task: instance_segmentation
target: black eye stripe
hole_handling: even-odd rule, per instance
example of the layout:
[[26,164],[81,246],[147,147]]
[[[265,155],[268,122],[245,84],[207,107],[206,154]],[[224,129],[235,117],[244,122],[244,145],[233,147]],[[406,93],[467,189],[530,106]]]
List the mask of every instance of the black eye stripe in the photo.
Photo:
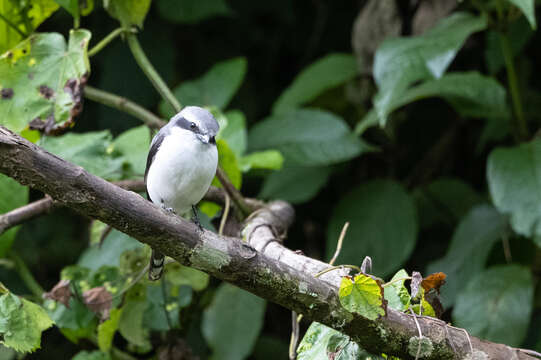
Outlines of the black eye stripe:
[[197,125],[193,122],[189,121],[185,118],[183,117],[179,117],[181,118],[176,119],[175,125],[173,125],[183,129],[191,131],[197,131],[198,129]]

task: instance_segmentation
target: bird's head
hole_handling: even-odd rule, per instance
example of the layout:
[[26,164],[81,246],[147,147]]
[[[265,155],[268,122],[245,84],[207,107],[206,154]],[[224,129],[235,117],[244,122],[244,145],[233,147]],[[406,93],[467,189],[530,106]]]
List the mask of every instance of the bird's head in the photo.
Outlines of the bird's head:
[[219,124],[210,112],[200,107],[194,106],[188,106],[174,116],[171,120],[172,125],[191,132],[194,133],[197,139],[206,144],[215,144],[215,138],[219,130]]

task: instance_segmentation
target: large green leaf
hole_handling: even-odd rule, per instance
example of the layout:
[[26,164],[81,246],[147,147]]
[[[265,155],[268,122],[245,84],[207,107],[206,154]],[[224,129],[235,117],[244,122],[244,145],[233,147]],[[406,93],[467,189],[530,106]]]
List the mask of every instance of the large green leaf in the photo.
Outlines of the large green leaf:
[[77,0],[55,0],[56,4],[57,3],[69,12],[74,18],[76,23],[78,23],[81,15],[85,16],[90,14],[94,7],[94,0],[87,0],[83,1]]
[[2,337],[1,343],[19,352],[32,352],[40,347],[41,337],[41,333],[53,325],[53,322],[42,307],[27,300],[20,298],[13,294],[8,292],[0,296],[0,333]]
[[506,344],[510,346],[520,346],[527,332],[533,305],[533,295],[534,289],[532,276],[529,269],[514,265],[504,265],[491,268],[478,274],[466,284],[460,284],[467,287],[458,295],[453,312],[453,317],[456,326],[465,328],[473,335],[487,340]]
[[357,156],[364,152],[371,150],[371,147],[354,136],[343,119],[331,113],[320,110],[310,109],[299,109],[274,115],[257,123],[249,132],[249,150],[277,149],[282,153],[286,161],[286,165],[296,165],[315,166],[332,164],[348,160]]
[[104,0],[103,3],[105,8],[111,16],[119,21],[122,25],[124,27],[128,28],[134,25],[142,28],[143,23],[151,4],[151,0]]
[[446,285],[441,288],[442,298],[443,304],[448,307],[453,305],[459,292],[470,279],[481,271],[484,267],[491,249],[494,244],[502,238],[507,223],[505,218],[496,211],[493,207],[486,205],[480,205],[473,208],[461,221],[453,235],[449,249],[444,257],[431,263],[428,267],[427,273],[444,272],[447,276]]
[[[0,215],[24,205],[28,200],[28,188],[21,185],[14,180],[0,173],[0,192],[1,196],[0,207]],[[0,257],[4,257],[6,253],[11,247],[17,233],[19,227],[15,227],[0,235]]]
[[244,114],[238,110],[233,110],[225,112],[224,115],[227,120],[225,126],[220,125],[220,130],[217,138],[219,139],[223,138],[227,143],[236,156],[240,158],[245,153],[247,145],[247,140],[246,119]]
[[159,13],[163,18],[176,23],[185,24],[194,24],[213,17],[230,15],[232,12],[225,0],[208,0],[204,1],[192,0],[159,0],[157,3]]
[[362,184],[344,196],[335,208],[328,227],[327,235],[326,258],[330,259],[335,252],[337,240],[344,223],[350,221],[350,226],[336,264],[359,264],[365,256],[370,256],[373,261],[373,269],[375,274],[384,277],[401,266],[406,259],[408,259],[415,245],[417,233],[417,218],[413,200],[399,183],[389,180],[376,180]]
[[331,167],[285,167],[279,171],[272,173],[265,178],[259,197],[266,199],[281,199],[296,204],[306,202],[316,195],[319,191],[326,183],[331,172]]
[[246,172],[252,169],[259,169],[278,170],[282,167],[284,160],[283,156],[279,151],[273,150],[266,150],[264,151],[254,152],[244,156],[239,159],[239,166],[242,172]]
[[407,272],[403,268],[397,272],[389,282],[389,285],[385,287],[384,296],[385,300],[388,302],[388,306],[392,308],[400,311],[404,311],[408,309],[410,305],[411,297],[408,290],[404,285],[406,280],[409,276]]
[[135,175],[142,177],[145,171],[147,155],[150,147],[150,132],[147,126],[142,125],[131,129],[121,134],[114,140],[113,145],[115,149],[122,153],[126,162],[130,165]]
[[487,166],[487,174],[490,193],[494,204],[499,211],[511,215],[511,225],[516,232],[527,237],[534,237],[537,244],[541,247],[541,140],[533,140],[533,141],[509,148],[496,148],[489,156]]
[[143,326],[143,319],[146,307],[148,305],[145,299],[132,299],[126,303],[123,307],[118,326],[118,330],[123,337],[131,343],[140,346],[149,346],[149,329]]
[[110,318],[98,325],[97,330],[97,340],[99,348],[102,352],[107,352],[111,349],[112,345],[113,338],[118,328],[120,317],[122,313],[122,308],[118,309],[112,309],[110,313]]
[[[227,60],[216,64],[202,76],[197,79],[183,82],[173,90],[175,96],[182,104],[204,106],[215,106],[221,109],[225,109],[239,88],[245,76],[247,65],[246,59],[242,57]],[[162,101],[160,104],[160,112],[163,116],[170,117],[174,115],[174,111],[169,104]]]
[[370,276],[361,273],[357,275],[352,279],[347,276],[342,278],[339,290],[339,297],[341,305],[347,310],[358,314],[369,319],[374,320],[386,315],[386,305],[384,302],[384,291],[379,282]]
[[240,360],[245,358],[250,354],[262,328],[265,309],[265,301],[256,296],[227,283],[222,283],[218,289],[210,306],[204,310],[201,329],[205,339],[213,351],[211,359],[216,360]]
[[535,1],[533,0],[506,0],[511,3],[520,9],[526,17],[532,28],[532,29],[536,29],[535,6]]
[[74,124],[75,117],[82,109],[82,92],[90,70],[87,54],[87,46],[90,39],[90,32],[86,30],[71,30],[67,47],[63,35],[56,33],[45,33],[33,35],[0,57],[0,86],[1,92],[0,111],[3,115],[0,124],[6,126],[15,132],[19,132],[28,126],[31,121],[35,128],[41,128],[47,133],[61,131]]
[[[11,0],[0,0],[0,13],[9,21],[21,31],[25,33],[29,34],[58,9],[57,3],[53,0],[34,0],[30,2],[26,2],[27,6],[23,6],[24,2]],[[0,55],[10,49],[23,40],[22,35],[11,27],[4,19],[0,19]],[[30,28],[26,27],[25,17],[28,18]]]
[[301,71],[294,80],[292,84],[282,93],[273,106],[273,113],[282,113],[297,107],[314,99],[327,90],[342,84],[355,77],[358,71],[357,63],[353,55],[336,53],[327,55],[313,63]]
[[426,33],[420,36],[405,38],[397,38],[386,40],[375,53],[373,74],[379,91],[374,100],[374,104],[379,120],[382,125],[386,124],[386,119],[390,105],[398,101],[408,87],[418,81],[440,78],[444,73],[450,64],[468,36],[475,32],[482,30],[488,25],[485,18],[475,16],[471,14],[458,12],[440,21],[436,26]]
[[81,166],[90,173],[110,180],[123,178],[122,166],[124,159],[116,154],[112,145],[112,137],[108,130],[98,132],[74,133],[69,133],[60,137],[45,137],[41,145],[45,149],[66,160]]

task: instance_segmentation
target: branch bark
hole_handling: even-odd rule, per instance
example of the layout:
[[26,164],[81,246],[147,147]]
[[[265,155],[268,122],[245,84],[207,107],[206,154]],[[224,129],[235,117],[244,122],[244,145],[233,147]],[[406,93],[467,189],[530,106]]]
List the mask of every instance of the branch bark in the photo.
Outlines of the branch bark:
[[[289,204],[279,201],[274,202],[249,217],[241,239],[232,237],[221,236],[205,230],[201,232],[196,225],[163,211],[142,197],[88,173],[82,168],[62,160],[0,126],[0,171],[23,184],[40,190],[48,194],[59,204],[70,207],[81,214],[98,219],[173,258],[183,264],[196,268],[305,316],[311,320],[320,322],[346,334],[368,351],[398,356],[404,359],[415,359],[415,354],[408,353],[408,346],[411,338],[417,335],[417,327],[413,316],[390,309],[385,317],[372,321],[347,311],[341,306],[337,293],[337,285],[340,277],[334,272],[330,272],[319,278],[312,276],[330,265],[305,257],[283,247],[279,236],[293,221],[293,209]],[[517,349],[471,337],[471,343],[476,354],[472,354],[464,330],[451,327],[436,319],[419,317],[418,322],[424,336],[430,338],[434,349],[425,359],[535,359]]]

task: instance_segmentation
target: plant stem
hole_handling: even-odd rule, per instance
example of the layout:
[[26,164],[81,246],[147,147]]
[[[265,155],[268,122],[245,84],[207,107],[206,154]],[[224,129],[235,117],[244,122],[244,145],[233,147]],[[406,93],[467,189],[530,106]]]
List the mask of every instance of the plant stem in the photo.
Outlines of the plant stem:
[[360,273],[361,271],[362,270],[358,267],[353,265],[339,265],[337,266],[333,266],[329,268],[325,269],[314,275],[315,278],[317,278],[326,273],[335,270],[347,268],[355,270]]
[[127,36],[127,41],[132,54],[139,66],[165,101],[167,101],[177,113],[181,110],[181,105],[152,65],[141,47],[136,35],[129,33]]
[[512,102],[515,121],[515,132],[520,140],[525,140],[529,138],[529,132],[523,110],[518,84],[516,73],[513,61],[513,56],[509,41],[507,34],[500,32],[499,35],[503,54],[506,67],[508,83],[511,95]]
[[382,287],[384,288],[396,282],[401,281],[411,280],[413,278],[409,277],[405,277],[403,278],[399,278],[392,280],[387,283],[383,284]]
[[4,22],[21,36],[24,38],[26,38],[28,34],[25,33],[21,30],[13,23],[2,14],[0,12],[0,19],[4,21]]
[[132,31],[126,29],[122,27],[119,27],[110,33],[97,44],[88,51],[88,57],[91,57],[95,55],[99,52],[106,46],[119,36],[121,34],[126,31]]
[[127,113],[144,122],[148,126],[154,128],[160,128],[167,123],[149,111],[137,104],[123,97],[101,90],[92,87],[87,85],[85,88],[85,97],[91,100],[119,110]]
[[45,291],[43,289],[36,280],[24,262],[19,256],[16,251],[12,250],[10,252],[10,256],[13,261],[15,265],[15,269],[26,286],[33,294],[41,299],[42,295]]
[[229,180],[225,171],[218,166],[216,174],[217,177],[224,189],[231,198],[244,217],[248,216],[252,211],[250,207],[246,202],[239,190],[234,187],[234,186]]

